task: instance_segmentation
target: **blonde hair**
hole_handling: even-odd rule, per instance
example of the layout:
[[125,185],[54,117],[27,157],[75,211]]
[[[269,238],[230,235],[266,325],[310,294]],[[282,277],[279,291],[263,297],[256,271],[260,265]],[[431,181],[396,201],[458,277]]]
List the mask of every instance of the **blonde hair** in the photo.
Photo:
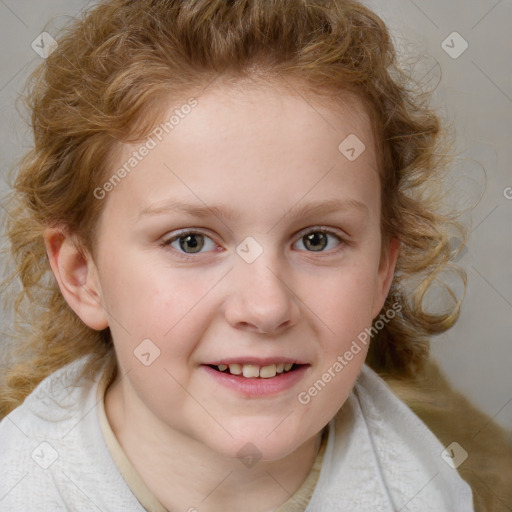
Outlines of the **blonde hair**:
[[[104,203],[96,198],[93,191],[104,183],[119,143],[142,140],[158,122],[162,105],[198,93],[215,78],[229,78],[234,84],[246,80],[296,85],[306,92],[327,97],[334,104],[348,92],[355,93],[371,114],[381,163],[382,203],[382,230],[385,237],[398,237],[402,245],[392,288],[383,310],[399,304],[399,312],[373,337],[367,361],[379,372],[411,376],[422,364],[428,354],[428,338],[453,326],[461,307],[457,298],[446,312],[427,312],[423,298],[442,271],[452,264],[449,232],[457,223],[440,209],[439,183],[451,159],[439,116],[428,106],[428,96],[399,66],[387,27],[377,15],[353,0],[236,0],[104,0],[73,22],[57,38],[58,48],[35,70],[27,84],[26,101],[31,113],[34,146],[21,161],[8,206],[7,228],[14,271],[4,286],[18,279],[22,287],[14,302],[15,326],[21,333],[10,356],[0,392],[0,416],[17,407],[44,377],[66,364],[86,354],[91,354],[83,373],[94,374],[104,363],[114,375],[117,363],[109,330],[95,332],[82,323],[63,299],[50,268],[42,236],[44,227],[60,224],[76,235],[84,249],[94,254],[95,227]],[[419,287],[407,293],[406,284],[420,275]]]

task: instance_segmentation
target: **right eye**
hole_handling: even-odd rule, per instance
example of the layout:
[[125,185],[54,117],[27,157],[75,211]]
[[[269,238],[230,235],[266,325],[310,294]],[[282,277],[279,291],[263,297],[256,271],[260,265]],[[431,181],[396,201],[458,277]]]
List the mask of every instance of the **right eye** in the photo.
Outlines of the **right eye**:
[[216,245],[211,238],[202,233],[195,231],[182,231],[180,234],[167,238],[162,245],[171,247],[175,250],[184,255],[189,255],[198,254],[202,252],[209,252],[201,250],[206,247],[207,248],[214,249]]

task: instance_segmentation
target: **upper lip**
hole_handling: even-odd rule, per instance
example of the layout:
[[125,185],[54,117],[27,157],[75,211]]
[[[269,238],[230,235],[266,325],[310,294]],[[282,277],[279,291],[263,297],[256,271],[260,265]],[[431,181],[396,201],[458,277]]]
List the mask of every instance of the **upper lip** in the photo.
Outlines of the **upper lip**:
[[203,364],[219,366],[218,365],[222,364],[228,365],[233,364],[250,364],[260,366],[265,366],[277,363],[283,363],[285,364],[290,363],[299,365],[308,364],[294,358],[276,356],[274,357],[261,358],[248,356],[246,357],[243,356],[239,357],[235,357],[225,358]]

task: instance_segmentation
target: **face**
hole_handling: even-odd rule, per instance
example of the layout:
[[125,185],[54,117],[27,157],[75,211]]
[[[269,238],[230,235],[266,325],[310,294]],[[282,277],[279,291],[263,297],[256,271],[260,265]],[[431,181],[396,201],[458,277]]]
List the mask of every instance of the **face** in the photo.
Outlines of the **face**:
[[[197,105],[168,134],[108,194],[99,226],[95,266],[98,278],[98,293],[113,339],[123,378],[120,382],[128,409],[158,426],[161,432],[178,432],[222,455],[234,457],[250,442],[265,460],[275,460],[290,454],[322,429],[346,400],[363,365],[368,346],[359,342],[359,352],[352,348],[352,358],[343,356],[382,309],[393,270],[393,250],[381,251],[379,182],[376,156],[369,121],[360,103],[340,104],[337,111],[299,96],[272,89],[233,90],[218,86],[197,97]],[[114,169],[120,168],[140,146],[124,146]],[[354,133],[366,148],[357,145]]]

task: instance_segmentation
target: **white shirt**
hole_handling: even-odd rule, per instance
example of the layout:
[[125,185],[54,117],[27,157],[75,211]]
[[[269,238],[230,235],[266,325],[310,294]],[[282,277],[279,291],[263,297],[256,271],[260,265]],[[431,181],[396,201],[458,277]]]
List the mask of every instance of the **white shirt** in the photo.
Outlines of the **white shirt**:
[[[434,435],[409,408],[396,397],[380,377],[365,365],[347,401],[328,425],[329,433],[319,478],[305,512],[474,512],[471,489],[458,474],[441,456],[444,448]],[[101,373],[92,381],[85,378],[72,385],[85,360],[80,359],[54,373],[41,382],[22,404],[0,422],[0,512],[25,512],[33,509],[42,512],[66,511],[141,512],[145,510],[130,489],[113,460],[103,438],[98,415],[98,389]]]

